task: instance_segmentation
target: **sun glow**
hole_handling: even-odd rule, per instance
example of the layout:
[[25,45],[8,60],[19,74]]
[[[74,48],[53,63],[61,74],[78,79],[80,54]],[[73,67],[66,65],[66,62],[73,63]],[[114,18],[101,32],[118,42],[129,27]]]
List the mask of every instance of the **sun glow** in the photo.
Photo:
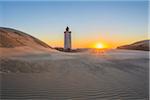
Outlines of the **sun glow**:
[[95,48],[100,49],[105,48],[104,44],[100,43],[97,43],[95,46]]

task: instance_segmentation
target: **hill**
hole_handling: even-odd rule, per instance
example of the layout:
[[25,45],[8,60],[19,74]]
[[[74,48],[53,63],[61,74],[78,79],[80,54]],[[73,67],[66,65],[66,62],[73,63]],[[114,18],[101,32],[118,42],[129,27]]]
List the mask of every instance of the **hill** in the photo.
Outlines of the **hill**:
[[128,45],[125,45],[117,47],[117,49],[124,49],[137,50],[149,51],[150,49],[149,48],[149,44],[150,40],[141,40],[143,41],[139,41]]
[[50,46],[38,39],[28,34],[15,29],[0,27],[0,47],[5,48],[10,48],[24,46],[35,48],[33,47],[40,47],[38,46],[46,48],[51,48]]

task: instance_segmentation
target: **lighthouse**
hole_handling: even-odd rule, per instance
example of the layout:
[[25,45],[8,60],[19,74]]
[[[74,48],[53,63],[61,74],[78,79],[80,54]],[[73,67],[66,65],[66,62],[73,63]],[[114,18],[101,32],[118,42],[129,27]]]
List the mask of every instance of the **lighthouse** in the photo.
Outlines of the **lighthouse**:
[[67,25],[66,30],[64,33],[64,50],[66,51],[70,51],[71,49],[71,31],[70,31],[68,26]]

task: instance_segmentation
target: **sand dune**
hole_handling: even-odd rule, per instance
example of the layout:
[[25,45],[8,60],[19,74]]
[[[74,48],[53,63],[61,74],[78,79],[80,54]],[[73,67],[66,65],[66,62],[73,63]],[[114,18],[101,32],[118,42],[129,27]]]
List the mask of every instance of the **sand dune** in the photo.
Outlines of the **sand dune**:
[[17,47],[26,46],[34,48],[34,47],[38,47],[51,48],[50,46],[38,39],[28,34],[15,29],[10,28],[0,27],[0,47],[9,48]]
[[133,100],[131,99],[138,100],[136,99],[143,100],[148,100],[148,73],[149,69],[148,64],[149,59],[148,56],[148,52],[144,51],[124,50],[117,50],[109,50],[96,52],[94,51],[90,51],[79,53],[64,53],[60,52],[54,53],[45,53],[22,55],[15,55],[3,58],[1,58],[1,66],[2,64],[1,71],[1,87],[2,85],[1,94],[1,98],[6,99],[12,98],[15,99],[47,99],[64,100],[68,99],[87,100],[114,100],[118,99],[125,100]]
[[22,46],[22,47],[7,48],[1,48],[0,46],[0,57],[9,57],[19,55],[17,56],[22,55],[29,55],[32,54],[30,55],[35,54],[49,53],[49,54],[53,52],[53,53],[58,52],[57,50],[49,48],[39,47],[34,47],[34,48],[26,46]]
[[149,62],[148,51],[123,50],[119,50],[113,49],[107,50],[89,49],[82,52],[71,53],[60,52],[53,49],[46,44],[39,40],[27,34],[20,31],[8,28],[0,28],[0,76],[1,80],[0,85],[0,99],[15,99],[13,100],[29,99],[68,100],[117,100],[148,100],[149,93],[148,88],[149,82],[149,65],[148,67]]
[[135,42],[131,44],[127,45],[125,45],[117,47],[119,49],[125,49],[134,50],[138,50],[149,51],[150,50],[149,46],[150,44],[149,45],[150,41],[150,40],[143,40],[141,41]]

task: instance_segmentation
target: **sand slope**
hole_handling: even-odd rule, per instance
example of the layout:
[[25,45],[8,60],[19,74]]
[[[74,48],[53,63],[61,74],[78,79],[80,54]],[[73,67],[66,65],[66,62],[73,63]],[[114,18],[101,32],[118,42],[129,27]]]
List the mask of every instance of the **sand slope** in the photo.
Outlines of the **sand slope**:
[[32,47],[32,48],[40,46],[41,47],[50,48],[50,46],[38,39],[26,33],[22,32],[18,30],[12,29],[10,28],[0,27],[0,47],[7,48],[17,47],[24,46]]
[[128,45],[125,45],[117,47],[119,49],[125,49],[134,50],[138,50],[149,51],[150,49],[149,47],[150,43],[149,45],[150,41],[150,40],[141,40],[143,41],[139,41]]
[[108,50],[103,52],[99,51],[91,51],[79,53],[63,53],[59,52],[55,53],[45,53],[22,55],[14,55],[10,57],[6,57],[2,58],[1,62],[2,66],[0,70],[7,73],[1,73],[1,87],[2,85],[1,94],[1,98],[10,99],[8,98],[19,99],[43,99],[64,100],[68,99],[79,100],[114,100],[118,99],[125,100],[135,100],[139,99],[148,100],[148,73],[149,69],[148,64],[149,59],[148,56],[148,52],[144,51],[124,50]]

